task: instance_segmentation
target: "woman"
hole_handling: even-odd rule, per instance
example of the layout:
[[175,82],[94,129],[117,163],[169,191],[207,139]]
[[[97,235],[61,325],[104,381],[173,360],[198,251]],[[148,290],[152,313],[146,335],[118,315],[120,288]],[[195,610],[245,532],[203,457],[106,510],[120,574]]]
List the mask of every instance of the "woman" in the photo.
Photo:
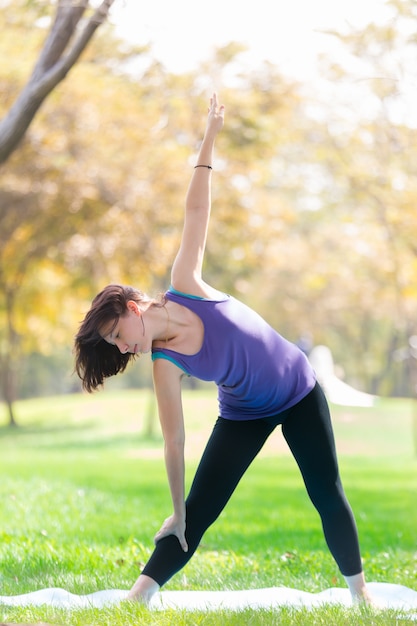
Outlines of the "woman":
[[[321,517],[325,537],[331,552],[347,582],[354,601],[370,601],[363,574],[355,522],[341,485],[328,406],[307,358],[297,347],[283,338],[251,309],[207,284],[202,278],[202,268],[210,213],[210,185],[215,138],[224,123],[224,105],[219,106],[215,93],[210,101],[207,125],[187,194],[182,241],[171,272],[171,287],[160,301],[152,300],[136,289],[111,284],[97,295],[76,336],[76,369],[87,391],[95,390],[108,377],[124,370],[129,360],[136,355],[152,351],[154,384],[165,447],[165,460],[174,511],[155,536],[155,550],[127,597],[148,603],[153,594],[187,563],[196,549],[204,532],[220,514],[245,471],[277,425],[282,425],[282,432],[300,468],[309,495]],[[185,373],[201,379],[215,381],[218,387],[219,415],[186,499],[184,490],[184,424],[181,400],[181,380]]]

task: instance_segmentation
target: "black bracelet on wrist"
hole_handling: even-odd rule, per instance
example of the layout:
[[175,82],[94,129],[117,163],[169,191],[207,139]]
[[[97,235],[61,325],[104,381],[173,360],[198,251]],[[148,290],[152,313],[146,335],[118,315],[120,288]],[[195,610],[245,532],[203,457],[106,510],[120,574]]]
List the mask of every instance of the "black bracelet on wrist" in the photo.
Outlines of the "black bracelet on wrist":
[[201,167],[203,167],[207,168],[211,170],[213,169],[211,165],[197,164],[199,165],[194,166],[194,169]]

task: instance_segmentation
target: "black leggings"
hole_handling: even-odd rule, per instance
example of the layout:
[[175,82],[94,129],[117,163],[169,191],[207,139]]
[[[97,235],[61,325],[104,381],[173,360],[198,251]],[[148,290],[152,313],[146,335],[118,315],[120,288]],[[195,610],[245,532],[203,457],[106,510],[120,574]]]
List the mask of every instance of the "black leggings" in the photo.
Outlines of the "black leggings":
[[142,573],[149,576],[162,586],[187,563],[194,553],[205,531],[219,516],[246,470],[261,449],[267,438],[278,424],[282,423],[282,432],[301,471],[310,498],[320,515],[327,544],[342,574],[348,576],[360,573],[362,569],[356,525],[352,512],[344,493],[339,473],[334,440],[328,405],[319,384],[296,406],[274,417],[245,421],[235,421],[218,418],[195,475],[186,503],[186,537],[188,544],[188,552],[183,551],[176,537],[172,535],[164,538],[157,543],[155,549]]

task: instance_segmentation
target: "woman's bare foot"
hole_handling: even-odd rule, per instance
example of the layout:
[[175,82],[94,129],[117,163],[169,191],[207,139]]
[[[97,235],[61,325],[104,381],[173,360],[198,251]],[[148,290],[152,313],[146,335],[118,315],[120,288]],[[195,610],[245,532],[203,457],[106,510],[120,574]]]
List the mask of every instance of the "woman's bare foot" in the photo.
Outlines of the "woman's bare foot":
[[378,608],[375,602],[370,594],[365,581],[364,573],[362,572],[358,574],[351,576],[346,576],[344,577],[351,593],[353,603],[357,605],[367,606],[371,608]]
[[148,606],[154,594],[158,592],[160,588],[159,584],[151,578],[145,575],[140,575],[126,597],[124,601],[135,601],[143,603]]

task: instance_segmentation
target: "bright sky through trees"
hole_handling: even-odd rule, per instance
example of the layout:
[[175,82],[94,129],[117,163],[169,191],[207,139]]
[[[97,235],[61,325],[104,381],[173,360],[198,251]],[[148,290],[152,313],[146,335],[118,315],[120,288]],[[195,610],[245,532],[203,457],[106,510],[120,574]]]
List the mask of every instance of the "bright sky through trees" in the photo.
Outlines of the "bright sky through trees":
[[385,0],[297,0],[285,1],[257,0],[253,2],[238,0],[211,0],[208,4],[191,0],[154,0],[145,4],[139,0],[123,0],[121,4],[115,3],[112,20],[118,25],[120,34],[139,44],[151,43],[155,57],[171,71],[180,72],[195,68],[198,63],[208,58],[213,49],[233,41],[246,43],[254,60],[266,59],[277,65],[286,73],[302,79],[309,78],[316,72],[315,60],[318,53],[331,51],[334,39],[320,31],[332,28],[342,28],[347,23],[357,26],[382,18],[386,12]]

